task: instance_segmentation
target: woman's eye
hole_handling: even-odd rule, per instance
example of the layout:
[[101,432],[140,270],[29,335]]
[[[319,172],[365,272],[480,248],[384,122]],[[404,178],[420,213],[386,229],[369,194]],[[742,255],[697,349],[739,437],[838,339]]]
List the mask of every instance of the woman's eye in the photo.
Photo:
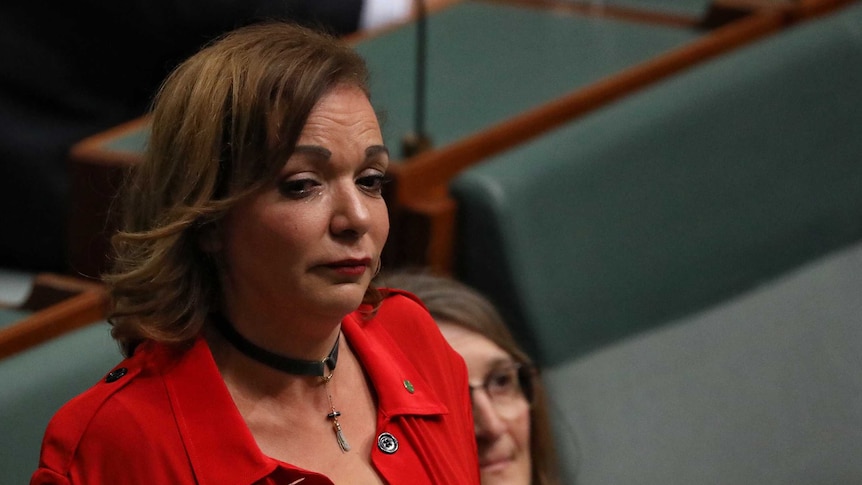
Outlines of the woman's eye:
[[376,174],[372,175],[367,175],[358,178],[356,183],[364,190],[373,194],[380,194],[386,179],[385,175],[381,174]]
[[499,371],[490,375],[487,382],[489,388],[497,392],[503,392],[514,389],[517,385],[517,377],[513,371]]
[[300,199],[311,195],[320,184],[316,181],[312,179],[296,179],[294,180],[285,180],[279,183],[279,191],[283,196],[295,199]]

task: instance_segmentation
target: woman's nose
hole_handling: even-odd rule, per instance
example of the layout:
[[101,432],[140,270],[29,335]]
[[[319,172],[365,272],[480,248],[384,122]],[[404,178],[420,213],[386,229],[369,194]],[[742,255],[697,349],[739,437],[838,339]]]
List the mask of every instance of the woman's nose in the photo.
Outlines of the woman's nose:
[[483,392],[473,392],[473,406],[474,428],[477,439],[492,439],[505,433],[506,429],[506,424],[487,395]]
[[333,212],[330,225],[332,233],[338,237],[359,237],[367,232],[372,222],[371,215],[365,196],[352,181],[349,185],[343,184],[333,191]]

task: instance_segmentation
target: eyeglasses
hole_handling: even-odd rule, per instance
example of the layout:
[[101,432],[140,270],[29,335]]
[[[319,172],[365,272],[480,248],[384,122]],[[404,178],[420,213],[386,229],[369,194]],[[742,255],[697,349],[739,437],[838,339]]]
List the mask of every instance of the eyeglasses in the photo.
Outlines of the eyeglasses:
[[473,385],[469,386],[471,398],[478,389],[482,389],[494,407],[500,412],[512,410],[525,401],[529,404],[532,402],[533,381],[534,369],[530,364],[512,362],[495,368],[490,371],[481,385]]

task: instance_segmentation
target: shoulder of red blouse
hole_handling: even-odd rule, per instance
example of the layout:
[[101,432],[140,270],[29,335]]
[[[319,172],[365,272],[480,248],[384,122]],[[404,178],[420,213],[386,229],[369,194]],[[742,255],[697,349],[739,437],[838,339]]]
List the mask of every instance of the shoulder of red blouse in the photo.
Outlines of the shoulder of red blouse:
[[[50,421],[44,436],[39,466],[31,478],[31,484],[64,483],[100,483],[101,478],[124,476],[131,478],[145,476],[159,478],[159,471],[150,469],[145,463],[155,463],[146,457],[157,453],[159,461],[166,459],[183,463],[186,465],[166,467],[174,470],[188,468],[181,440],[169,438],[166,434],[175,434],[176,426],[170,414],[163,412],[170,404],[161,379],[146,379],[152,373],[153,345],[144,342],[137,350],[134,356],[120,362],[96,384],[61,407]],[[101,456],[98,462],[82,468],[79,457],[84,456]],[[170,479],[193,480],[193,476],[182,477],[172,474]],[[184,480],[173,483],[189,483]],[[134,460],[125,459],[134,455]]]

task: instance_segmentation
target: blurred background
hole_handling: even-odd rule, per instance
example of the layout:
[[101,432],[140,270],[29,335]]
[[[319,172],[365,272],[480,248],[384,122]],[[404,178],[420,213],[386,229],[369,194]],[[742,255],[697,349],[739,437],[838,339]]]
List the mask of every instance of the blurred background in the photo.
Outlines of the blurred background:
[[346,37],[370,64],[372,98],[394,161],[386,194],[393,229],[383,257],[385,269],[418,268],[453,277],[476,288],[497,305],[517,339],[539,365],[550,396],[565,483],[592,484],[841,484],[862,483],[862,216],[862,9],[859,0],[462,0],[409,4],[372,18],[363,2],[105,2],[35,0],[0,4],[0,354],[0,482],[24,484],[36,466],[46,422],[63,403],[96,382],[121,358],[105,320],[106,296],[98,278],[110,255],[108,240],[115,226],[111,208],[123,174],[140,162],[149,131],[148,105],[161,80],[175,64],[223,31],[262,19],[289,18]]

